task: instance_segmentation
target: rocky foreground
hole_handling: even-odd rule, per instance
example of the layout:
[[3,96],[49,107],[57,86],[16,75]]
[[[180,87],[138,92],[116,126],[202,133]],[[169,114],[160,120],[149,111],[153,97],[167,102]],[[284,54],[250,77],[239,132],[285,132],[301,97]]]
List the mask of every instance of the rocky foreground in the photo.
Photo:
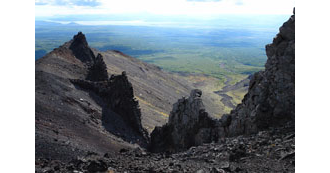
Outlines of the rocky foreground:
[[59,161],[42,159],[43,160],[36,160],[36,171],[39,172],[118,172],[194,172],[203,173],[212,172],[216,173],[235,172],[295,172],[295,135],[290,128],[284,127],[266,131],[262,131],[254,135],[244,136],[240,136],[233,138],[223,138],[220,143],[215,143],[205,144],[196,147],[192,147],[186,151],[174,154],[164,153],[160,154],[152,153],[140,149],[130,150],[123,149],[117,153],[107,153],[103,155],[99,155],[95,153],[90,153],[85,157],[75,159],[66,164]]

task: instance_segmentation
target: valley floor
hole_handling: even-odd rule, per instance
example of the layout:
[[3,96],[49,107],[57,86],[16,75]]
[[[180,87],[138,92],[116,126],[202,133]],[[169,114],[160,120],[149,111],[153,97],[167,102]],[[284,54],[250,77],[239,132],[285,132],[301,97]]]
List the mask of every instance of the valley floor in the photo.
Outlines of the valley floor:
[[[247,92],[249,83],[249,76],[245,75],[227,76],[225,83],[217,78],[211,76],[198,74],[187,74],[182,77],[190,82],[193,87],[199,89],[203,91],[203,100],[207,106],[207,110],[210,110],[210,115],[215,118],[220,118],[223,114],[227,114],[240,103],[244,96]],[[208,102],[210,101],[214,102],[211,104]],[[214,112],[218,112],[215,115]]]

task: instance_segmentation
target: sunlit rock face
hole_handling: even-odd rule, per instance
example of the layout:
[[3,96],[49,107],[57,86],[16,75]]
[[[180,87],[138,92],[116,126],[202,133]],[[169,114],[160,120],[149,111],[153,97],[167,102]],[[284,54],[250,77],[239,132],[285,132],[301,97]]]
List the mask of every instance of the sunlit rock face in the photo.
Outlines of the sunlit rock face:
[[245,96],[241,104],[236,107],[230,114],[232,120],[228,125],[228,135],[232,136],[242,134],[248,134],[272,127],[281,126],[289,126],[294,127],[295,113],[295,14],[293,14],[288,21],[287,21],[280,27],[279,32],[273,40],[273,43],[266,45],[266,52],[268,59],[265,65],[265,70],[254,74],[250,82],[248,92]]
[[151,151],[158,152],[166,151],[171,152],[175,152],[187,149],[192,146],[199,145],[203,143],[208,143],[212,141],[217,139],[215,128],[217,123],[217,121],[209,117],[207,112],[205,112],[205,108],[201,98],[202,92],[201,90],[196,89],[191,91],[189,98],[184,98],[179,99],[177,103],[174,104],[169,119],[168,123],[161,127],[156,127],[154,131],[151,134]]

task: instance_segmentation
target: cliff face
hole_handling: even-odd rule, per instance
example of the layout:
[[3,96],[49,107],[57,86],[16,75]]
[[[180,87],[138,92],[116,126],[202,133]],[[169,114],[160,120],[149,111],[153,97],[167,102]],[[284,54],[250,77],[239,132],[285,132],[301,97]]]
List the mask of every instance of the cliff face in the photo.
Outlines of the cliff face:
[[266,45],[266,52],[268,59],[265,65],[265,70],[254,74],[250,82],[248,92],[245,96],[240,105],[230,113],[231,119],[231,123],[228,124],[228,135],[232,136],[242,134],[250,134],[271,127],[284,126],[288,125],[294,127],[295,113],[295,14],[293,14],[288,21],[287,21],[280,27],[279,32],[274,39],[272,44]]

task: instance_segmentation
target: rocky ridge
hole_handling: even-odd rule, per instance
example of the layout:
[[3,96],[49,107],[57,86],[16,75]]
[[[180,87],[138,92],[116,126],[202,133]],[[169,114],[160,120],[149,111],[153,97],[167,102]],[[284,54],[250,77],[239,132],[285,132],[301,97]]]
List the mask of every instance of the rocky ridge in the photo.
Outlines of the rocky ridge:
[[93,52],[88,45],[88,43],[85,36],[82,32],[78,32],[78,34],[74,36],[73,40],[72,40],[68,43],[70,44],[69,49],[73,51],[72,52],[76,58],[85,63],[91,62],[95,60],[95,56]]
[[138,146],[147,147],[149,139],[147,131],[142,127],[141,120],[141,113],[138,102],[134,97],[134,93],[132,85],[129,81],[125,72],[120,75],[112,75],[109,79],[107,68],[102,55],[100,53],[95,57],[94,53],[88,45],[84,34],[79,32],[72,40],[59,47],[36,62],[36,158],[49,158],[67,161],[77,156],[81,156],[89,152],[95,152],[100,153],[114,151],[118,151],[122,148],[133,148]]
[[[98,54],[96,58],[95,57],[93,51],[89,48],[86,40],[85,35],[80,32],[74,36],[73,40],[70,46],[70,48],[74,53],[77,58],[83,62],[87,61],[86,66],[88,66],[88,72],[85,80],[81,79],[71,79],[70,81],[74,84],[90,93],[91,92],[99,97],[103,99],[104,105],[117,114],[120,115],[124,122],[131,128],[139,135],[143,137],[136,141],[141,146],[146,146],[149,140],[149,136],[146,130],[142,127],[141,120],[141,113],[138,102],[134,97],[132,84],[129,82],[125,71],[120,75],[112,75],[109,79],[106,65],[101,54]],[[103,117],[105,124],[110,121],[106,114]],[[75,51],[79,51],[76,54]]]
[[[35,86],[36,109],[35,114],[36,158],[48,158],[66,161],[90,152],[102,153],[118,151],[122,148],[146,147],[149,140],[145,128],[150,133],[156,125],[162,125],[168,118],[172,103],[192,89],[192,84],[182,77],[163,71],[159,67],[146,63],[117,51],[100,52],[89,47],[85,35],[80,32],[72,39],[36,61],[35,72],[36,81]],[[207,103],[212,103],[212,99],[204,98]],[[217,109],[213,109],[215,114]]]

